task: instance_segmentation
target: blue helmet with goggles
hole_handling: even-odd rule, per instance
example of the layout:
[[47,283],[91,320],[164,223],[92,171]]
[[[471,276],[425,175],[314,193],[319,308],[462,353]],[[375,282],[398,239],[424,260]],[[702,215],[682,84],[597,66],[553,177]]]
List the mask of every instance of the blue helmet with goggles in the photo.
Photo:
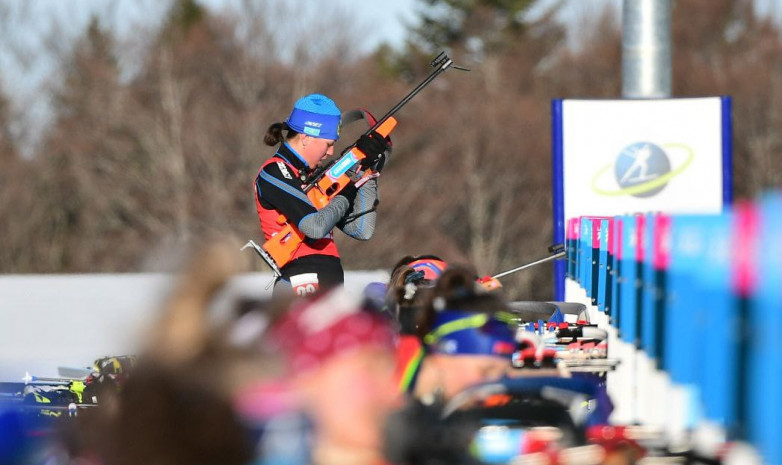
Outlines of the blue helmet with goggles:
[[510,320],[506,318],[505,312],[484,313],[444,309],[436,313],[431,330],[423,339],[429,353],[435,353],[451,355],[490,355],[510,358],[517,346],[515,339],[515,332]]

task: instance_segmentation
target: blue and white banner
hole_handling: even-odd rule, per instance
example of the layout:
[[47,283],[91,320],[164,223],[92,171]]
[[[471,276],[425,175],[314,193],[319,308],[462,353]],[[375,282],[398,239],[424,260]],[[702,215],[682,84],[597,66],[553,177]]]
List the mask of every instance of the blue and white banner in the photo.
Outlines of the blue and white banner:
[[[651,100],[553,100],[552,115],[555,242],[564,242],[564,226],[567,219],[582,216],[611,216],[642,212],[687,213],[717,213],[732,201],[731,102],[730,97],[708,97]],[[559,263],[557,270],[557,299],[564,298],[564,267]]]

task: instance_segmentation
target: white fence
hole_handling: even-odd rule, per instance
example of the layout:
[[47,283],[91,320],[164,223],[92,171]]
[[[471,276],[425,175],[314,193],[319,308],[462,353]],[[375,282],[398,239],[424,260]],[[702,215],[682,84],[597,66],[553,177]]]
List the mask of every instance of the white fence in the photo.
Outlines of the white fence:
[[[161,301],[165,298],[173,283],[173,274],[148,273],[142,274],[29,275],[0,275],[0,381],[19,381],[27,371],[36,376],[57,376],[57,366],[85,367],[100,356],[133,353],[142,334],[155,320]],[[213,311],[220,315],[236,297],[262,297],[270,295],[271,290],[266,288],[273,276],[267,273],[249,273],[233,278],[225,290],[215,301]],[[365,272],[346,272],[346,288],[360,292],[367,283],[375,281],[386,282],[389,277],[387,271],[369,271]]]

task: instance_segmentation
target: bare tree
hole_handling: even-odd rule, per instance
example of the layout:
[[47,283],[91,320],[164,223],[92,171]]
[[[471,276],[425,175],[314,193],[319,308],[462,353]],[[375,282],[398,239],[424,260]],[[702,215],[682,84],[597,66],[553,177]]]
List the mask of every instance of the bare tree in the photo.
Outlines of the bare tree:
[[778,132],[782,100],[778,87],[782,74],[782,44],[778,26],[772,18],[760,16],[751,0],[705,2],[697,0],[675,2],[673,34],[674,44],[674,89],[677,95],[729,95],[733,97],[734,146],[734,190],[739,198],[752,198],[763,190],[779,186],[782,179],[782,165],[777,154],[782,147]]

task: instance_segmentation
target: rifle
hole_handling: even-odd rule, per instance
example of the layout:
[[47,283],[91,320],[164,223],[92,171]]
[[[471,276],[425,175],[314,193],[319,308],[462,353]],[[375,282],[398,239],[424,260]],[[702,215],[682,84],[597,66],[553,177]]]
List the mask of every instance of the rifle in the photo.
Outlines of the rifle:
[[561,258],[566,255],[566,250],[564,244],[555,244],[548,247],[548,251],[552,254],[549,256],[521,266],[492,276],[486,276],[479,278],[478,283],[489,290],[497,289],[501,287],[501,285],[497,279],[506,276],[522,270],[531,267],[553,260]]
[[[305,180],[302,188],[316,209],[322,209],[349,183],[354,183],[358,186],[379,174],[372,169],[352,170],[367,156],[354,146],[350,146],[337,158],[318,168]],[[287,222],[285,217],[281,215],[278,221],[284,228],[260,246],[251,239],[240,250],[251,246],[272,270],[277,278],[282,276],[281,268],[291,261],[293,255],[306,237],[293,225]],[[453,65],[453,61],[442,51],[430,63],[434,70],[417,86],[363,134],[368,135],[374,131],[383,137],[388,137],[398,122],[393,116],[425,87],[438,76],[451,66],[457,69],[468,71],[470,70]]]

